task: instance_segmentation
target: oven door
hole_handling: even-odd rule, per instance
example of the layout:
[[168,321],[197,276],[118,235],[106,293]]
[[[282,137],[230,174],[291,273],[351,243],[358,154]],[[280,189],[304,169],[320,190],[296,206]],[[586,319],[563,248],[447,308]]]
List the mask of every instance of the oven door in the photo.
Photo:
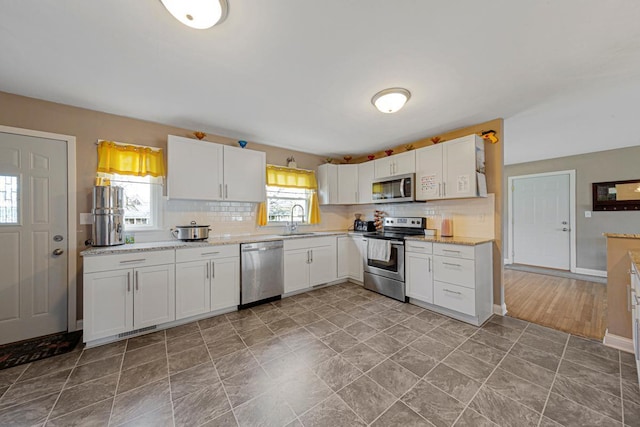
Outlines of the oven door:
[[[377,260],[368,259],[364,267],[364,271],[373,274],[404,282],[404,241],[391,241],[391,255],[388,262]],[[367,246],[369,240],[374,238],[371,237],[367,239]]]

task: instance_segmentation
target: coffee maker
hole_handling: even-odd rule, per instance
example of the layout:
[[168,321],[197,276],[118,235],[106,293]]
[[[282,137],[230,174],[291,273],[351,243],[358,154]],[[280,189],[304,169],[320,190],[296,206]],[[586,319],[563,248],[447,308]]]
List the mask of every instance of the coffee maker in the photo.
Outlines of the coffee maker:
[[355,231],[366,232],[370,232],[375,231],[375,226],[373,221],[369,221],[361,220],[361,214],[355,214],[355,218],[353,230]]

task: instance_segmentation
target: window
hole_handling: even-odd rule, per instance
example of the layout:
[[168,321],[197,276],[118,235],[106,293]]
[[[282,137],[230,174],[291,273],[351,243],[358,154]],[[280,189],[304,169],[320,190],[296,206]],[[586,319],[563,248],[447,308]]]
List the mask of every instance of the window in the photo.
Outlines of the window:
[[300,223],[307,223],[312,190],[298,188],[294,188],[271,186],[267,186],[267,216],[269,224],[281,224],[291,221],[291,217],[292,209],[296,204],[300,205],[304,209],[295,208],[293,220]]
[[111,185],[124,187],[124,206],[125,212],[124,217],[125,229],[129,231],[139,231],[157,229],[161,227],[160,208],[162,193],[161,179],[148,176],[141,177],[115,174],[109,174]]
[[0,224],[18,224],[18,198],[17,194],[18,190],[18,176],[4,176],[0,175]]

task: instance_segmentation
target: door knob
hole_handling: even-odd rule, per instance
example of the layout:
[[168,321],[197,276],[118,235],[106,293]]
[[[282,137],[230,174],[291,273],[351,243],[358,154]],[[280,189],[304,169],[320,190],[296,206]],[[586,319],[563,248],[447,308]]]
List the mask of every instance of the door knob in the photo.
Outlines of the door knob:
[[567,224],[567,221],[562,221],[562,224],[565,225]]
[[57,248],[53,251],[53,255],[58,256],[63,254],[64,252],[64,250],[59,248]]
[[566,228],[562,228],[562,232],[563,230],[565,232],[570,230],[571,229],[564,227]]

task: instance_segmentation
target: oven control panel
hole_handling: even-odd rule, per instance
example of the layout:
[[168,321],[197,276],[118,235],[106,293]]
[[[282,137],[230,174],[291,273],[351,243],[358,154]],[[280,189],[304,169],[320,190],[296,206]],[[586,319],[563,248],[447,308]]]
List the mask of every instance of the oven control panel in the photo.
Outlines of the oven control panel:
[[426,226],[426,218],[422,217],[384,217],[384,226],[387,227],[407,228],[411,228],[424,229]]

